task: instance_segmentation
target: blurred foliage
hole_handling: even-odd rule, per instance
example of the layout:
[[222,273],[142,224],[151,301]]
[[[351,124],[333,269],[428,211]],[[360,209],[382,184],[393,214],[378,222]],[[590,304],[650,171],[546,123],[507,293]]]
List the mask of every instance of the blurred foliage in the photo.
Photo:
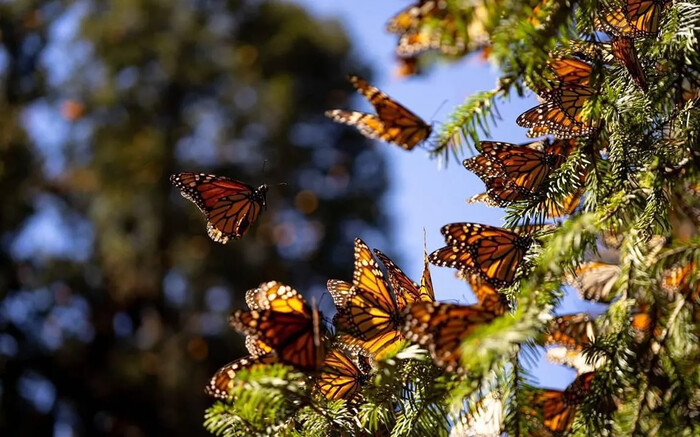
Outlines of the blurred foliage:
[[[375,205],[386,185],[383,158],[353,133],[322,118],[324,108],[346,106],[350,91],[343,80],[349,70],[362,70],[349,54],[350,44],[339,23],[314,20],[298,7],[282,2],[243,0],[226,2],[163,0],[126,1],[106,0],[56,1],[30,0],[0,3],[0,190],[2,194],[0,270],[0,435],[43,435],[67,431],[87,435],[202,435],[201,413],[209,403],[201,388],[218,367],[242,353],[242,339],[227,328],[226,317],[248,288],[272,277],[317,294],[327,277],[347,277],[354,236],[380,228],[385,220]],[[236,178],[254,185],[286,183],[272,188],[267,210],[244,239],[221,246],[208,240],[203,216],[168,183],[168,174],[181,170],[209,172]]]

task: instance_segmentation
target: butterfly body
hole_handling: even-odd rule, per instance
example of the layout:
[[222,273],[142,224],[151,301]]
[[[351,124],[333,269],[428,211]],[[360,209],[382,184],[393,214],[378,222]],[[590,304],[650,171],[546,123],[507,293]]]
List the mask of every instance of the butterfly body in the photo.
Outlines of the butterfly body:
[[191,201],[200,209],[207,219],[207,232],[211,239],[224,245],[231,239],[240,239],[247,232],[251,225],[257,218],[262,210],[266,208],[266,197],[269,187],[264,184],[256,188],[242,182],[225,177],[201,173],[183,172],[171,176],[170,180],[181,192],[182,196]]

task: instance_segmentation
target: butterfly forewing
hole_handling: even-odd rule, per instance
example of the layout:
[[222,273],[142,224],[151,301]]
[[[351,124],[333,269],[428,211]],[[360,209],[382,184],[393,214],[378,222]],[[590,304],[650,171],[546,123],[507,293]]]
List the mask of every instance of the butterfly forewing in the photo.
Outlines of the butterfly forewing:
[[228,398],[230,391],[234,388],[236,376],[238,372],[244,369],[250,369],[258,366],[275,363],[276,359],[272,354],[260,357],[246,356],[229,363],[218,370],[210,380],[205,388],[205,393],[210,396],[220,399],[224,399]]
[[327,399],[332,400],[344,399],[347,400],[354,398],[368,378],[369,368],[365,365],[366,359],[357,348],[341,346],[332,349],[327,355],[322,367],[316,383],[319,390]]

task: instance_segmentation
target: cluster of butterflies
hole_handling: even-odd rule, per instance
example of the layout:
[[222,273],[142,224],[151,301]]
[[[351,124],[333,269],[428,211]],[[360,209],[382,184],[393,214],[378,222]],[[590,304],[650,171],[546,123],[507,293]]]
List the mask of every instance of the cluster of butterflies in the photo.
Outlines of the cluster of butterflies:
[[[539,389],[534,391],[525,412],[542,418],[542,421],[535,421],[550,431],[558,433],[570,430],[577,409],[585,397],[590,392],[597,369],[604,364],[605,359],[601,357],[585,357],[584,351],[593,346],[595,340],[600,334],[592,317],[583,313],[564,315],[553,319],[543,334],[537,339],[539,343],[546,346],[555,345],[560,347],[548,351],[547,356],[551,361],[574,368],[578,374],[574,382],[565,390],[555,390]],[[591,260],[582,264],[568,280],[585,299],[603,303],[610,303],[617,295],[615,284],[621,271],[617,264],[600,260]],[[700,287],[693,279],[695,263],[689,262],[675,265],[663,273],[659,282],[659,289],[670,299],[675,299],[678,294],[685,296],[686,303],[690,306],[695,320],[700,319]],[[658,323],[658,309],[645,302],[640,302],[632,309],[630,326],[637,342],[644,342],[652,336],[658,339],[662,334]]]
[[[574,212],[583,194],[583,188],[577,189],[560,201],[547,197],[545,188],[551,174],[565,161],[567,156],[577,147],[575,140],[556,140],[552,142],[546,140],[518,145],[508,143],[485,141],[480,143],[481,153],[462,162],[465,168],[475,173],[486,185],[487,191],[469,198],[470,203],[480,201],[490,206],[505,207],[517,201],[538,201],[547,217],[557,217]],[[584,182],[585,172],[580,171],[580,181]]]
[[[206,388],[207,393],[218,398],[226,399],[236,382],[236,373],[242,369],[273,363],[287,364],[313,375],[316,391],[328,399],[353,399],[371,376],[374,362],[385,354],[398,349],[407,341],[415,342],[429,351],[436,365],[448,372],[462,373],[459,350],[462,340],[476,329],[509,311],[508,301],[496,290],[512,282],[531,240],[504,229],[469,223],[455,223],[442,228],[448,246],[425,257],[424,269],[420,284],[415,283],[387,256],[378,250],[372,251],[361,239],[356,239],[354,251],[354,271],[352,281],[328,280],[328,290],[337,309],[331,329],[324,324],[324,317],[316,308],[312,308],[296,290],[273,280],[245,293],[248,310],[235,311],[230,318],[231,325],[246,336],[246,345],[250,355],[231,362],[217,371]],[[477,305],[463,305],[436,301],[427,260],[439,265],[449,265],[458,269],[469,282],[479,301]],[[388,280],[384,276],[376,257],[385,268]]]
[[[330,328],[317,308],[310,306],[297,290],[276,281],[264,283],[246,293],[247,310],[235,311],[230,318],[231,325],[245,336],[249,355],[223,366],[211,379],[205,391],[216,398],[226,399],[236,383],[237,371],[277,363],[290,365],[313,376],[315,392],[328,399],[353,400],[371,377],[376,359],[410,341],[428,350],[435,364],[448,372],[465,372],[460,363],[460,343],[476,329],[506,313],[510,304],[498,290],[513,284],[534,238],[523,232],[472,223],[453,223],[441,228],[447,245],[426,256],[420,285],[411,280],[387,256],[356,239],[353,281],[329,280],[328,290],[338,311]],[[518,145],[498,142],[481,142],[480,154],[463,162],[465,167],[481,177],[488,191],[472,198],[500,208],[522,200],[541,199],[549,178],[577,146],[576,139],[594,134],[598,122],[583,117],[584,107],[598,92],[593,85],[593,71],[603,49],[611,55],[602,59],[625,66],[638,86],[645,92],[649,84],[637,55],[634,40],[656,35],[666,0],[626,0],[620,10],[605,10],[597,21],[599,28],[610,35],[610,45],[580,43],[564,54],[554,54],[549,65],[555,79],[548,89],[535,90],[544,102],[519,116],[516,123],[530,129],[528,136],[553,135],[557,140]],[[221,244],[244,236],[266,206],[267,185],[253,186],[222,176],[186,172],[173,175],[170,181],[206,215],[208,236]],[[455,23],[460,20],[444,1],[420,0],[391,19],[388,30],[399,35],[398,53],[410,66],[420,52],[436,48],[448,54],[463,53],[468,41],[479,41],[486,31],[474,28],[465,38]],[[359,76],[349,76],[350,83],[371,103],[377,114],[332,109],[325,114],[336,122],[355,126],[365,137],[382,140],[410,151],[430,138],[432,126]],[[555,433],[568,430],[579,404],[590,391],[595,374],[594,370],[581,373],[566,390],[539,390],[528,406],[541,414],[543,427]],[[543,343],[560,344],[576,355],[591,345],[595,327],[587,315],[569,315],[554,319]],[[436,301],[427,263],[454,268],[469,282],[479,302],[471,306]],[[585,297],[605,302],[619,271],[601,263],[582,266],[575,279]],[[547,198],[544,207],[549,217],[572,213],[581,200],[581,189],[558,201]],[[688,265],[672,271],[665,280],[669,289],[686,288]],[[648,309],[640,308],[631,325],[640,331],[649,332],[653,324]],[[383,264],[387,279],[374,256]],[[441,26],[430,24],[439,19]],[[476,8],[469,13],[480,14]]]
[[609,43],[582,42],[573,44],[571,54],[553,56],[550,66],[554,72],[555,80],[548,89],[535,89],[543,103],[519,116],[516,121],[518,125],[529,128],[528,136],[535,137],[550,134],[557,138],[570,138],[587,137],[596,132],[599,121],[591,117],[584,118],[584,107],[599,93],[592,81],[593,61],[600,60],[604,63],[612,63],[624,66],[640,89],[645,92],[649,89],[644,69],[636,53],[635,40],[656,36],[658,32],[662,11],[671,2],[664,0],[624,0],[621,4],[611,5],[603,9],[595,21],[597,29],[609,35]]

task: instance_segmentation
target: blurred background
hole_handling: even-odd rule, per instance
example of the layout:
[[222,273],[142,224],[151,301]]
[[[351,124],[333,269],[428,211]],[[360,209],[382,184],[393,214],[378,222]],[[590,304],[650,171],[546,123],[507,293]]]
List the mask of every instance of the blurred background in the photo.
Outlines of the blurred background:
[[[493,88],[497,74],[477,53],[452,64],[429,57],[420,75],[407,79],[395,75],[395,37],[383,32],[386,20],[407,4],[398,0],[274,1],[140,0],[12,0],[0,2],[0,197],[0,435],[204,435],[202,413],[211,402],[203,393],[203,386],[216,369],[244,353],[242,339],[226,325],[230,310],[242,307],[245,290],[272,279],[289,283],[331,313],[332,301],[324,293],[327,278],[351,278],[353,239],[358,236],[390,255],[415,279],[422,268],[424,228],[429,251],[441,246],[440,226],[456,220],[500,224],[504,211],[464,203],[466,199],[484,187],[455,160],[443,170],[421,150],[408,153],[393,146],[367,141],[354,131],[328,121],[322,114],[328,108],[369,109],[344,79],[349,72],[362,74],[427,120],[443,120],[468,94]],[[170,185],[167,176],[176,171],[204,171],[239,179],[253,185],[287,183],[271,188],[267,210],[244,239],[224,246],[208,240],[203,216]],[[525,131],[514,124],[516,115],[534,104],[532,98],[502,105],[497,140],[523,142]],[[448,269],[433,269],[439,299],[474,302],[468,288]],[[575,374],[560,366],[548,370],[546,387],[565,387]],[[582,305],[570,295],[560,313]]]

